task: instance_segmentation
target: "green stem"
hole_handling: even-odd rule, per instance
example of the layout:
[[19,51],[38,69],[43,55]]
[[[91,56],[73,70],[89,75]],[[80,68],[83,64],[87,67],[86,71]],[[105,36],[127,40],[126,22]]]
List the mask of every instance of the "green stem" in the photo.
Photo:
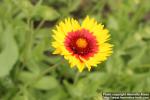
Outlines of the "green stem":
[[26,37],[25,50],[23,56],[24,63],[26,63],[29,59],[30,58],[32,53],[31,54],[33,42],[33,31],[34,33],[33,27],[33,23],[29,17],[27,20],[27,24],[29,28],[27,34],[26,32]]
[[36,31],[40,29],[43,25],[45,22],[45,20],[42,20],[39,24],[36,29]]
[[46,69],[39,74],[33,81],[26,84],[26,87],[28,87],[32,86],[37,82],[45,75],[56,68],[61,62],[60,60],[60,62]]
[[74,79],[74,84],[76,84],[80,76],[80,72],[77,72]]

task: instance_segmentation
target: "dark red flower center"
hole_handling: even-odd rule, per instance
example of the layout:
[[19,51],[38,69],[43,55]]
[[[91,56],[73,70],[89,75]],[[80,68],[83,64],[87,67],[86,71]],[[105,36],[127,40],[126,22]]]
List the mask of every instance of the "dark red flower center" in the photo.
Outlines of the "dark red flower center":
[[79,57],[81,57],[85,59],[89,59],[89,57],[92,57],[96,52],[97,54],[98,48],[98,46],[96,38],[93,34],[94,33],[92,33],[85,29],[82,29],[80,30],[69,32],[65,39],[65,42],[64,43],[67,50],[73,54],[71,55],[73,55],[80,59]]

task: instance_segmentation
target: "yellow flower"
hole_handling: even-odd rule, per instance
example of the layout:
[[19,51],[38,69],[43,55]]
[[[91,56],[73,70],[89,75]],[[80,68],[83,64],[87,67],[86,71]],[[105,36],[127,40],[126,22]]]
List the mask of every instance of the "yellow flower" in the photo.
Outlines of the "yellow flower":
[[98,66],[96,65],[107,59],[107,57],[111,55],[112,51],[112,45],[106,42],[110,39],[110,33],[109,35],[108,30],[103,28],[104,26],[100,24],[98,24],[96,20],[94,18],[90,18],[88,15],[83,21],[81,25],[80,25],[78,21],[72,18],[68,18],[56,25],[56,29],[53,30],[54,34],[53,33],[53,37],[55,40],[53,43],[52,41],[52,45],[55,49],[54,54],[59,54],[69,61],[71,67],[76,67],[78,68],[80,72],[82,72],[84,68],[88,68],[89,72],[92,66]]

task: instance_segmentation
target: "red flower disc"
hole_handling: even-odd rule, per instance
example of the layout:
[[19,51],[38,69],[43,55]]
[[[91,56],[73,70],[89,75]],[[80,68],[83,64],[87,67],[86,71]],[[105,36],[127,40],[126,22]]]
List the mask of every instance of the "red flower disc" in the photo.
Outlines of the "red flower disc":
[[92,33],[85,29],[82,29],[80,30],[69,32],[65,39],[65,42],[64,43],[67,50],[75,56],[81,60],[80,57],[85,58],[83,59],[88,59],[94,55],[96,52],[97,54],[98,48],[98,44],[96,38]]

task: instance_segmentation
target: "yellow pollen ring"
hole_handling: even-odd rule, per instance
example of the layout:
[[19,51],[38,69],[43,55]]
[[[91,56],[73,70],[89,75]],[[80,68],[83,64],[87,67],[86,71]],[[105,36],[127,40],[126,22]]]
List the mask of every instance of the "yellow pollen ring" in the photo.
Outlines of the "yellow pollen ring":
[[85,48],[86,47],[88,43],[87,43],[86,39],[80,38],[78,40],[77,38],[76,45],[80,48]]

